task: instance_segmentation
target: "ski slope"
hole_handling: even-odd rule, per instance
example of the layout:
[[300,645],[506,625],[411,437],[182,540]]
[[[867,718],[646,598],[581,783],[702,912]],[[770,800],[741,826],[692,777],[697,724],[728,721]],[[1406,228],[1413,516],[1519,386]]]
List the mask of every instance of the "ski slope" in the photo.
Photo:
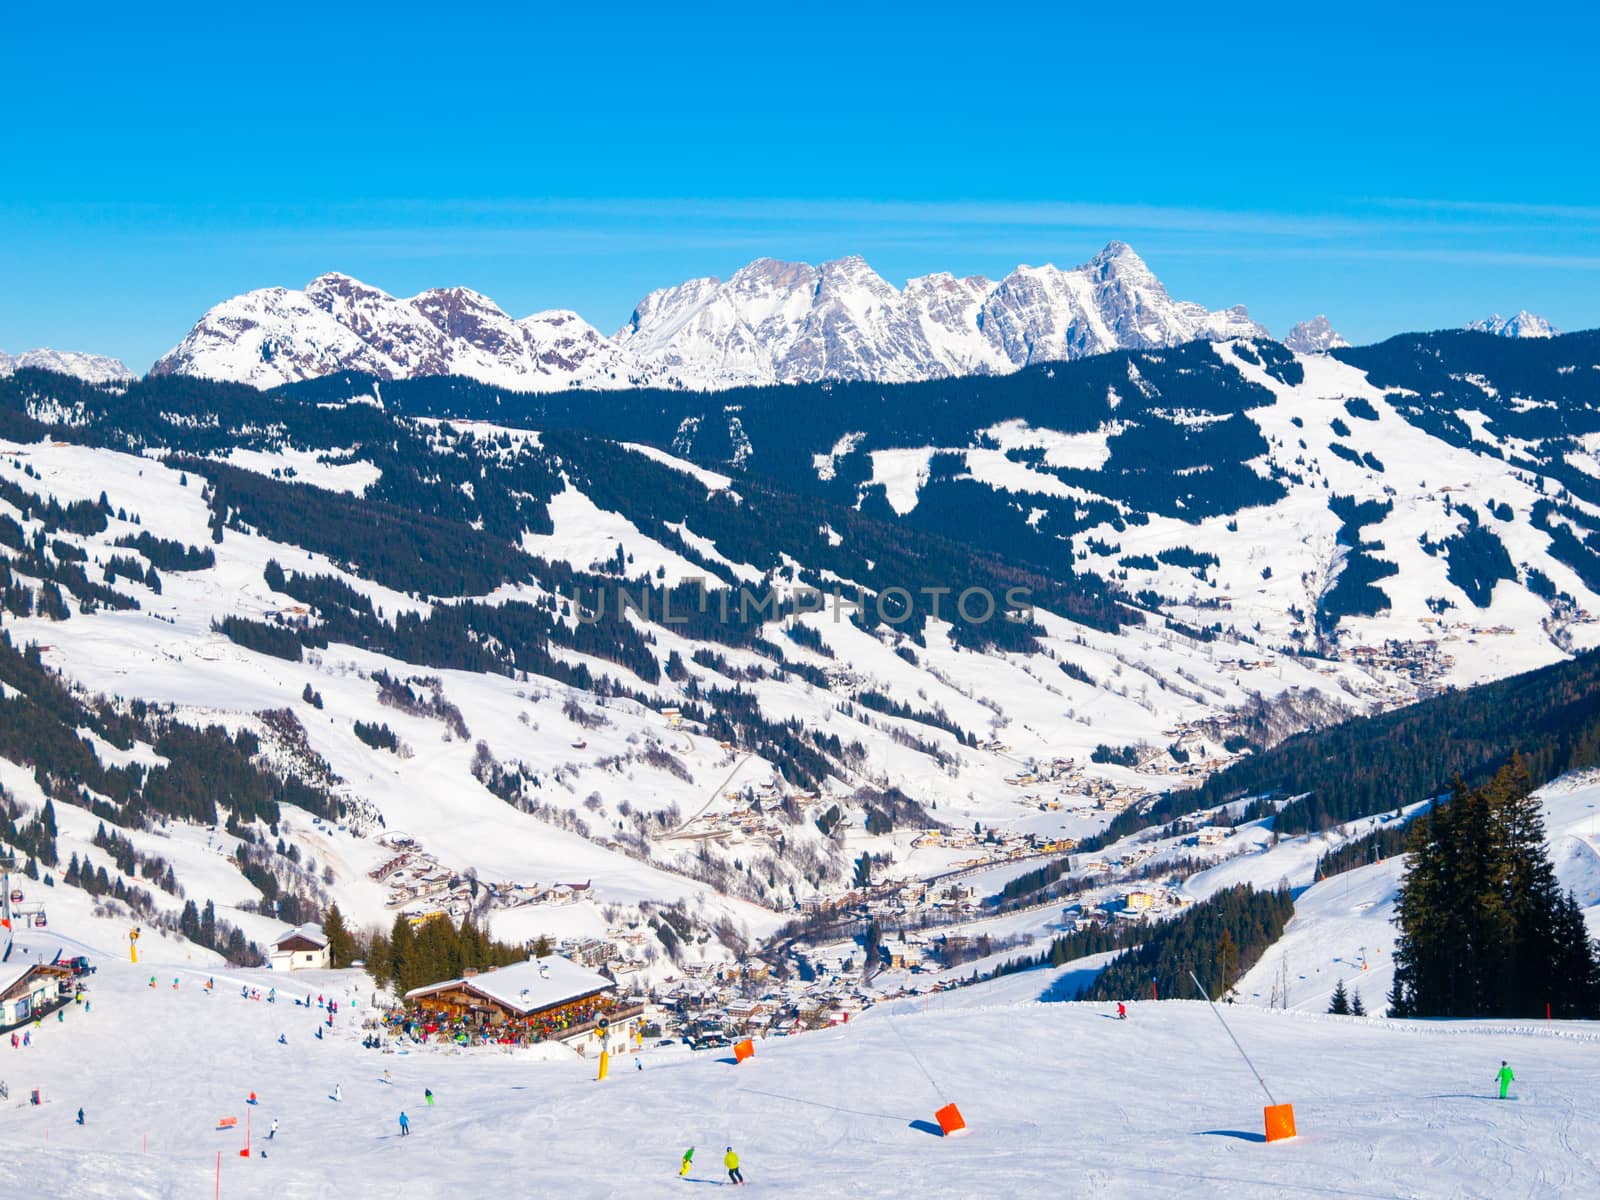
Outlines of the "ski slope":
[[[1105,1006],[1037,1003],[1059,972],[1041,971],[943,997],[870,1011],[844,1027],[759,1043],[755,1060],[735,1068],[722,1052],[649,1051],[596,1084],[593,1063],[556,1051],[381,1054],[359,1048],[357,1025],[370,991],[360,974],[219,973],[215,995],[202,992],[203,972],[98,959],[90,1011],[47,1022],[24,1051],[0,1042],[0,1071],[12,1096],[0,1109],[0,1186],[8,1196],[52,1192],[93,1199],[212,1195],[219,1163],[223,1197],[532,1195],[570,1198],[692,1196],[722,1179],[721,1149],[735,1145],[752,1189],[776,1195],[957,1198],[1073,1192],[1098,1197],[1434,1197],[1594,1195],[1600,1185],[1591,1079],[1600,1067],[1600,1027],[1585,1024],[1392,1022],[1333,1018],[1234,1005],[1227,1015],[1278,1099],[1295,1105],[1301,1137],[1269,1145],[1258,1141],[1264,1097],[1204,1004],[1132,1004],[1128,1022],[1114,1021]],[[314,1040],[318,1010],[293,1007],[289,998],[315,988],[345,1001],[331,1037]],[[933,1111],[948,1099],[960,1105],[971,1133],[953,1140],[932,1135]],[[1502,1057],[1518,1072],[1514,1103],[1493,1101],[1491,1078]],[[241,999],[240,984],[281,985],[276,1005]],[[34,932],[22,943],[36,954],[75,944]],[[689,1183],[676,1176],[686,1146],[697,1147]],[[255,1157],[239,1158],[248,1111]],[[413,1134],[402,1142],[396,1121],[404,1108]],[[238,1116],[240,1129],[217,1131],[222,1116]],[[46,1104],[28,1107],[30,1089],[41,1088]]]

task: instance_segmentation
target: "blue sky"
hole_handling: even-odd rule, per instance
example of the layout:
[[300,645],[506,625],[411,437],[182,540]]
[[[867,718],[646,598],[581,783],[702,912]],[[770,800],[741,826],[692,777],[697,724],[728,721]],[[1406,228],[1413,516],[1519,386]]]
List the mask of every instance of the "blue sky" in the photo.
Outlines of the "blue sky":
[[782,20],[749,15],[754,6],[607,6],[596,19],[511,6],[298,4],[75,6],[69,22],[34,4],[8,13],[0,54],[0,347],[15,352],[41,344],[111,353],[142,370],[215,301],[255,286],[299,286],[321,271],[339,269],[400,295],[447,283],[474,286],[514,314],[570,306],[610,333],[646,291],[695,275],[725,275],[757,255],[821,260],[860,252],[891,282],[938,269],[998,276],[1019,262],[1078,264],[1114,236],[1132,243],[1178,296],[1217,306],[1241,301],[1276,333],[1320,310],[1356,341],[1527,307],[1570,329],[1600,326],[1600,127],[1592,75],[1598,20],[1579,6],[1456,5],[1396,14],[1392,5],[1139,4],[784,6]]

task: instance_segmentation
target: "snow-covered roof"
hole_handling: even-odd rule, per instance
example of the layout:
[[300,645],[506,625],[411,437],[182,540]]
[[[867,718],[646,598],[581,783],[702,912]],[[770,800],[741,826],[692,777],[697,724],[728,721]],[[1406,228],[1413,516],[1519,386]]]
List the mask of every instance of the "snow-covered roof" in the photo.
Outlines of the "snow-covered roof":
[[57,973],[67,972],[67,968],[34,960],[8,964],[0,963],[0,996],[4,994],[19,983],[35,968],[44,969],[55,967]]
[[615,987],[612,981],[561,956],[551,955],[472,975],[414,989],[406,993],[407,1000],[425,997],[448,989],[463,988],[519,1014],[527,1014],[577,1000]]
[[31,969],[34,964],[30,962],[7,964],[0,963],[0,995],[2,995],[23,978]]
[[312,943],[319,948],[324,947],[328,944],[327,939],[320,926],[314,923],[307,923],[283,932],[269,944],[275,948],[297,939],[303,939]]

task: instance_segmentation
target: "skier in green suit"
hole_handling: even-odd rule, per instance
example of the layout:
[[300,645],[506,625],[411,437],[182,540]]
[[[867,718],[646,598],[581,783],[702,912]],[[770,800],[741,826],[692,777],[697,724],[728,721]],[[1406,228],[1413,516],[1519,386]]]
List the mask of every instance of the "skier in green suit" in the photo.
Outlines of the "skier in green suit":
[[1499,1099],[1504,1100],[1508,1098],[1509,1085],[1515,1080],[1515,1075],[1504,1060],[1496,1076],[1499,1084]]

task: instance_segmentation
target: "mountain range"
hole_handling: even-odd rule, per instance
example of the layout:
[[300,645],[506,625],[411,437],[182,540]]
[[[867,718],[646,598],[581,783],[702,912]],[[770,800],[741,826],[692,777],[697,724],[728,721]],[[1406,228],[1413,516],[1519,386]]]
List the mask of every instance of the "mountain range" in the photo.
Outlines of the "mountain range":
[[652,386],[704,390],[837,379],[905,382],[953,376],[1006,374],[1033,363],[1075,359],[1115,349],[1159,348],[1201,338],[1266,337],[1241,305],[1218,311],[1172,297],[1138,254],[1115,241],[1079,268],[1019,267],[999,281],[942,274],[918,277],[897,290],[855,255],[815,266],[760,258],[724,281],[709,276],[653,292],[640,301],[627,324],[609,339],[569,311],[549,311],[514,320],[486,297],[463,288],[436,289],[402,300],[338,273],[319,276],[302,291],[270,287],[217,304],[154,368],[155,374],[187,374],[270,387],[351,369],[389,380],[450,373],[522,391]]
[[118,359],[96,354],[40,348],[12,356],[0,350],[0,377],[10,376],[18,369],[35,368],[75,377],[91,383],[112,383],[134,378],[134,374]]
[[[760,258],[723,280],[708,276],[652,292],[639,302],[626,325],[608,337],[571,310],[549,310],[514,319],[489,298],[468,288],[446,286],[401,299],[337,271],[319,276],[300,290],[271,286],[215,304],[152,368],[153,375],[190,375],[269,388],[352,371],[386,381],[452,375],[520,392],[653,388],[698,391],[825,381],[909,382],[952,377],[1005,375],[1036,363],[1069,361],[1120,349],[1159,349],[1191,341],[1270,336],[1242,305],[1216,310],[1175,298],[1128,245],[1115,241],[1078,268],[1020,266],[1000,280],[940,273],[915,278],[896,289],[857,255],[813,265]],[[0,352],[0,376],[22,367],[41,367],[99,383],[126,380],[134,374],[119,361],[102,356],[40,349],[12,358]],[[1322,353],[1350,345],[1323,314],[1293,326],[1282,341],[1295,352]],[[1526,311],[1473,322],[1465,328],[1507,337],[1548,337],[1556,332],[1548,321]]]

